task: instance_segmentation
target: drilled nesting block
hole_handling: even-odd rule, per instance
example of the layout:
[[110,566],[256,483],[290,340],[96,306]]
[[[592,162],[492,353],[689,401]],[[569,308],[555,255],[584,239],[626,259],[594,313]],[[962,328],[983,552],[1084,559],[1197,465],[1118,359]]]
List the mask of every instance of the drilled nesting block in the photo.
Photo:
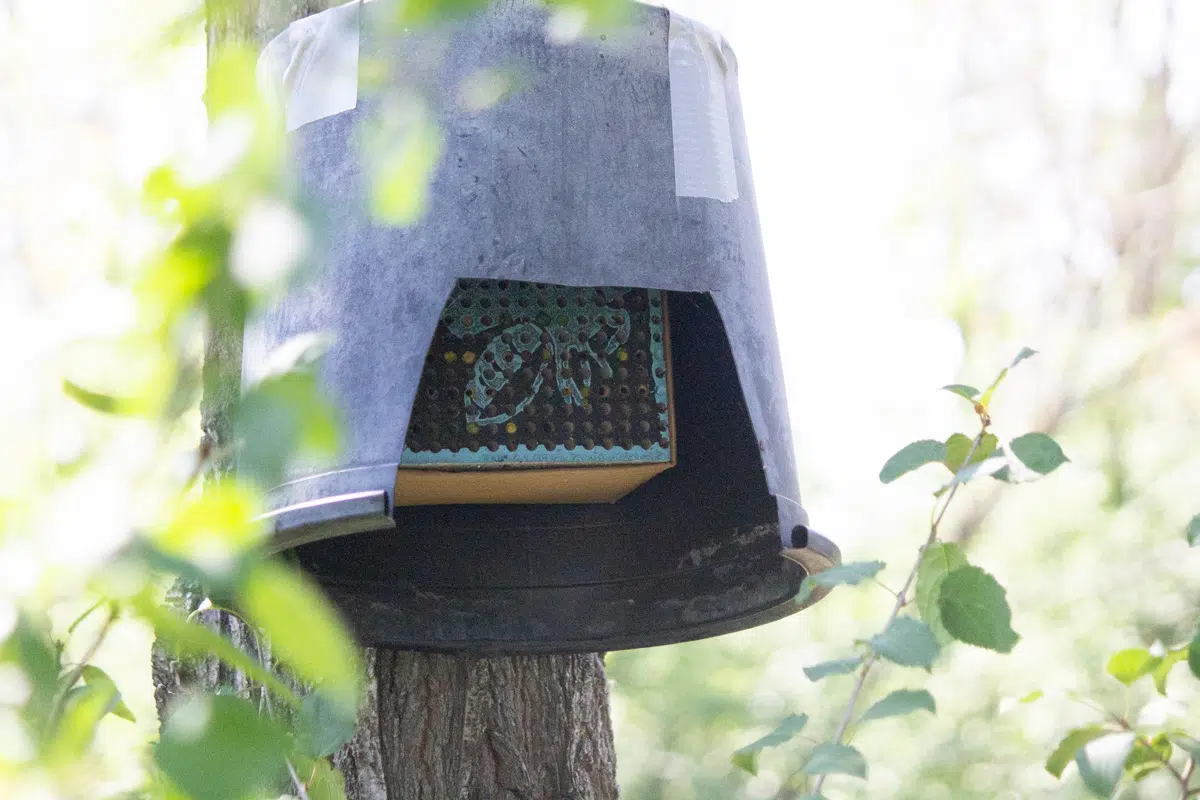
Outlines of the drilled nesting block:
[[451,295],[434,334],[413,407],[397,480],[397,505],[468,503],[576,503],[614,501],[675,463],[666,299],[658,290],[613,287],[585,288],[515,281],[460,280]]

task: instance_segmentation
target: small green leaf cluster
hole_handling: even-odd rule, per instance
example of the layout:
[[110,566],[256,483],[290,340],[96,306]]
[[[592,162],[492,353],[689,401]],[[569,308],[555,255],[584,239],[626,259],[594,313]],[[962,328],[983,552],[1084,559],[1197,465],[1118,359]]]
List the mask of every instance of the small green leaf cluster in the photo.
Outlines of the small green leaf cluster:
[[[1097,701],[1071,693],[1067,698],[1102,713],[1101,721],[1069,730],[1061,739],[1045,762],[1046,771],[1060,779],[1069,764],[1075,763],[1081,782],[1094,797],[1112,798],[1122,784],[1133,785],[1155,773],[1168,774],[1179,786],[1179,797],[1200,796],[1200,789],[1193,786],[1193,774],[1200,760],[1200,741],[1176,720],[1148,725],[1148,716],[1129,706],[1120,714],[1105,710]],[[1148,678],[1158,696],[1168,697],[1168,678],[1177,664],[1186,662],[1192,675],[1200,679],[1200,629],[1199,625],[1191,641],[1180,646],[1168,649],[1157,643],[1149,648],[1129,648],[1113,653],[1106,664],[1106,673],[1127,688],[1127,698],[1136,697],[1131,688]],[[1189,545],[1197,546],[1200,518],[1198,514],[1187,525],[1184,534]],[[1030,696],[1029,702],[1045,697],[1040,692]]]

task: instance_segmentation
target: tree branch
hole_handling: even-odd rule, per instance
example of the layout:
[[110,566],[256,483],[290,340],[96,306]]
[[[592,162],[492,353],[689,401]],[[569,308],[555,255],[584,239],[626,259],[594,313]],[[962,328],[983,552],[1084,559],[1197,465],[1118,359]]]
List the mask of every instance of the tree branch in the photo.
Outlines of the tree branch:
[[[882,629],[889,627],[909,601],[908,596],[917,577],[927,551],[937,541],[940,523],[962,484],[954,483],[943,501],[939,499],[932,510],[929,534],[919,549],[914,563],[901,589],[896,594],[896,600]],[[864,688],[871,669],[878,660],[878,656],[873,650],[866,658],[861,666],[842,718],[832,741],[836,744],[842,744],[847,731],[852,723],[858,700]],[[988,428],[987,414],[982,414],[981,430],[975,437],[963,461],[964,466],[970,462]],[[819,794],[828,775],[824,774],[817,776],[811,793]]]

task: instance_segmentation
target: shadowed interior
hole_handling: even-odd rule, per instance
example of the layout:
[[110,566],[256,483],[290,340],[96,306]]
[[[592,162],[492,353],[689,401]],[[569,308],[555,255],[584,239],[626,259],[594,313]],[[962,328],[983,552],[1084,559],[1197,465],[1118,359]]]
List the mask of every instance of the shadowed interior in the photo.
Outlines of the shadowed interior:
[[328,539],[296,548],[297,557],[342,606],[366,643],[426,649],[467,649],[508,652],[609,649],[663,644],[736,630],[791,613],[804,570],[779,556],[776,503],[767,488],[756,441],[722,323],[709,295],[699,293],[669,293],[678,463],[615,503],[578,505],[398,506],[394,511],[397,529]]

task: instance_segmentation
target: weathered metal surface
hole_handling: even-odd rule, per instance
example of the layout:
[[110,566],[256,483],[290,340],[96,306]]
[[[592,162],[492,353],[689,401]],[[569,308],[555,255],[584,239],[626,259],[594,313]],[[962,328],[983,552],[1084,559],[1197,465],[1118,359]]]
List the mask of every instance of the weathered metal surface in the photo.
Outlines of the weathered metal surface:
[[[724,632],[791,612],[801,578],[838,560],[836,546],[810,530],[799,500],[791,436],[736,81],[736,62],[722,41],[712,90],[723,98],[737,187],[718,198],[677,195],[667,11],[637,6],[632,27],[604,38],[555,43],[546,37],[547,12],[532,4],[511,4],[417,37],[387,31],[371,21],[386,3],[362,5],[361,60],[390,62],[427,89],[439,114],[443,149],[421,221],[402,229],[379,225],[368,214],[370,173],[360,148],[368,129],[387,115],[387,96],[361,85],[356,108],[304,124],[291,135],[298,183],[325,218],[333,242],[318,280],[254,323],[245,342],[247,378],[277,344],[302,331],[330,330],[336,342],[320,367],[321,380],[348,422],[348,447],[334,468],[317,474],[301,468],[271,495],[280,531],[312,542],[296,550],[300,559],[350,612],[366,640],[411,647],[541,650],[648,645]],[[676,417],[674,466],[612,505],[394,507],[394,529],[320,541],[320,499],[393,490],[418,392],[443,310],[459,279],[521,281],[575,287],[637,287],[664,292],[670,314]],[[483,112],[458,108],[463,82],[490,68],[521,76],[515,93]],[[781,542],[798,563],[780,558]]]

